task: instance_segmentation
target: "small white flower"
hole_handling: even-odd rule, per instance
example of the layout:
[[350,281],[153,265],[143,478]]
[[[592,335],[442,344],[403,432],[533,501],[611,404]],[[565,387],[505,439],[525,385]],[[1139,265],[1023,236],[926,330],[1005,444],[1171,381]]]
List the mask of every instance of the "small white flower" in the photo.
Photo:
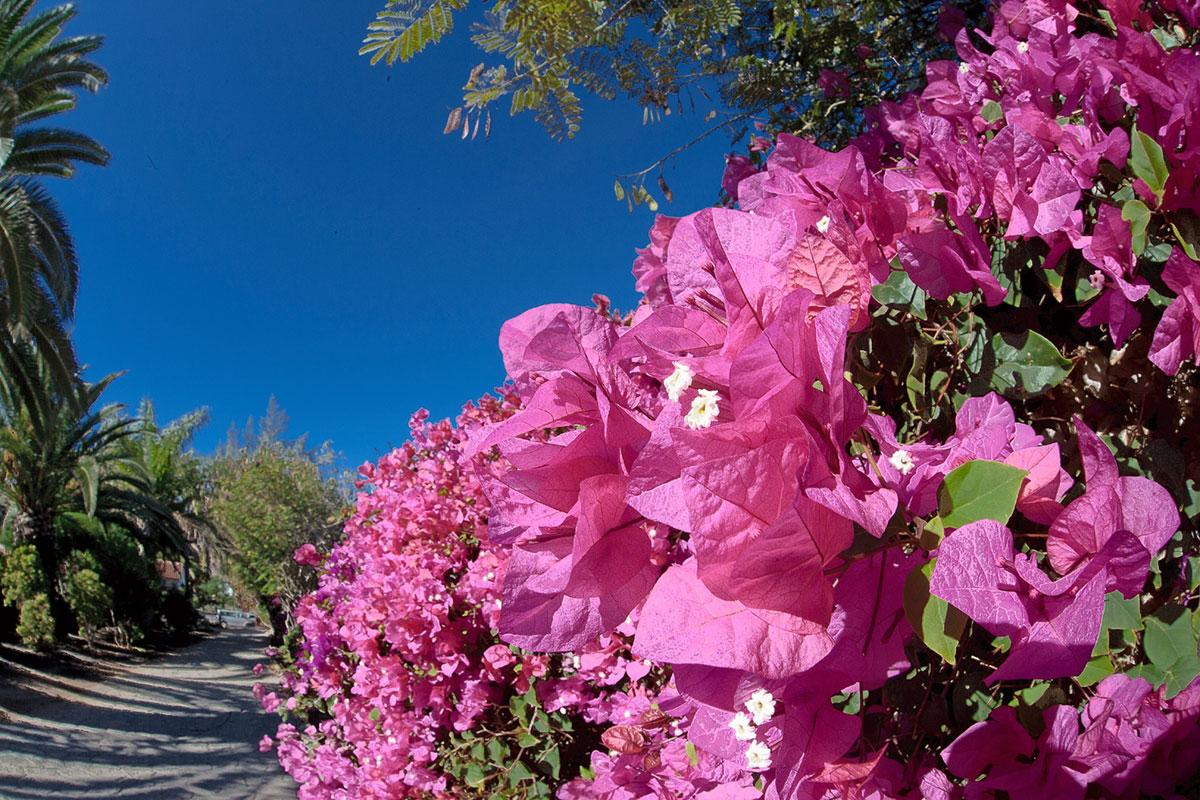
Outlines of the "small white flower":
[[755,724],[760,725],[766,722],[776,713],[776,701],[772,694],[763,688],[755,691],[745,703],[746,708],[752,717]]
[[905,450],[901,449],[893,453],[889,460],[890,464],[903,475],[907,475],[916,467],[910,453]]
[[673,362],[674,372],[664,380],[664,386],[667,390],[669,399],[673,402],[678,402],[681,395],[691,384],[695,374],[693,370],[684,362]]
[[489,571],[485,576],[485,580],[490,581],[494,580],[495,578],[495,574],[493,571]]
[[733,731],[736,739],[743,741],[750,741],[756,739],[756,729],[749,715],[744,712],[738,712],[728,724]]
[[964,74],[968,74],[970,72],[970,68],[969,64],[965,63],[960,63],[958,68],[960,73]]
[[495,606],[498,610],[502,608],[502,600],[498,598],[495,602]]
[[816,227],[819,232],[823,234],[827,233],[830,223],[830,219],[828,216],[824,216],[816,222]]
[[1088,280],[1092,289],[1097,291],[1104,288],[1106,276],[1101,270],[1097,269],[1090,274]]
[[762,771],[770,768],[771,764],[771,753],[769,747],[764,743],[756,741],[748,746],[746,751],[747,765],[750,770],[757,771]]
[[684,421],[693,430],[710,427],[719,414],[717,391],[701,389],[691,403],[691,407]]
[[1026,53],[1029,49],[1028,43],[1023,41],[1017,45],[1017,51],[1021,53]]

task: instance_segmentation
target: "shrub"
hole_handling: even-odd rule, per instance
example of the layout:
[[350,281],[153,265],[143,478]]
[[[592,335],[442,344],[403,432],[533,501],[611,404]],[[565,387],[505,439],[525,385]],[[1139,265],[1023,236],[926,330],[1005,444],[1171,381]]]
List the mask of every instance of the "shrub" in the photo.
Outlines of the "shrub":
[[113,591],[103,584],[98,573],[92,569],[82,568],[72,573],[68,579],[65,597],[74,615],[81,634],[90,645],[94,642],[98,630],[109,620],[113,606]]
[[[990,33],[959,32],[960,63],[933,62],[926,91],[866,112],[878,126],[837,154],[781,133],[761,170],[740,163],[725,181],[740,205],[658,221],[633,270],[645,299],[631,315],[558,304],[529,310],[502,326],[500,341],[516,413],[413,428],[414,441],[363,472],[364,491],[344,542],[328,556],[297,554],[322,569],[320,589],[300,602],[301,629],[278,693],[261,691],[264,706],[308,715],[279,729],[280,757],[307,797],[557,793],[559,798],[904,798],[1189,796],[1196,793],[1200,746],[1200,580],[1196,352],[1200,347],[1200,257],[1196,231],[1200,141],[1187,121],[1197,110],[1197,7],[1183,2],[1081,4],[1008,1],[1000,6]],[[526,766],[526,756],[563,737],[556,764]],[[538,716],[566,707],[570,737]]]
[[18,607],[26,600],[40,593],[45,593],[45,576],[41,567],[40,559],[34,546],[26,544],[18,546],[0,558],[2,569],[0,573],[0,588],[5,603]]
[[19,622],[16,631],[22,643],[27,647],[39,649],[50,649],[55,643],[55,626],[48,597],[45,593],[39,593],[21,602]]

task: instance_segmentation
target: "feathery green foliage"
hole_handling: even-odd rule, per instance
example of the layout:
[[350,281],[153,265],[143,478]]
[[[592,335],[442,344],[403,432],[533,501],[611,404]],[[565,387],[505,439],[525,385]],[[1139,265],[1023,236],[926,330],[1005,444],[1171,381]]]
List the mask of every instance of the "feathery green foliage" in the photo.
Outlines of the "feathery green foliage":
[[[839,145],[863,129],[861,109],[920,86],[926,61],[953,53],[952,44],[936,36],[942,0],[707,0],[680,4],[663,0],[500,0],[480,10],[471,38],[483,52],[500,59],[495,65],[480,64],[469,72],[462,103],[450,113],[444,132],[475,136],[482,118],[489,129],[491,104],[508,97],[510,114],[531,111],[553,139],[572,138],[582,121],[581,92],[608,99],[624,94],[644,107],[643,122],[653,121],[701,101],[718,126],[729,125],[734,140],[743,136],[750,120],[763,122],[773,129],[805,134],[824,145]],[[372,63],[404,61],[451,30],[452,20],[443,0],[391,0],[370,28],[362,53],[373,53]],[[982,1],[966,0],[961,7],[968,25],[980,23],[986,10]],[[846,76],[833,93],[817,83],[824,69]],[[467,0],[455,0],[453,10],[464,9]],[[645,170],[636,184],[644,188]]]

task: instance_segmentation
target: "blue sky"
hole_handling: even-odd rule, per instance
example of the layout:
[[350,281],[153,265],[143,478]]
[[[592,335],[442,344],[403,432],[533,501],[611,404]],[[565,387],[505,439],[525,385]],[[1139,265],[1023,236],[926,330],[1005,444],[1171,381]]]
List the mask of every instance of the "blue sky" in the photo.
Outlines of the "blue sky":
[[[406,65],[372,67],[356,50],[382,0],[148,3],[131,0],[81,0],[67,34],[100,33],[107,39],[94,58],[110,72],[110,85],[55,122],[91,134],[111,149],[113,163],[49,184],[71,224],[81,262],[81,287],[75,326],[75,344],[91,378],[126,369],[107,397],[132,405],[150,396],[165,420],[206,405],[214,420],[197,441],[197,449],[210,452],[231,425],[262,414],[272,393],[291,417],[291,433],[331,441],[352,467],[405,440],[409,414],[424,406],[436,417],[448,416],[504,379],[496,341],[500,323],[530,307],[555,301],[589,305],[593,292],[605,293],[623,310],[637,302],[629,267],[653,220],[643,207],[631,215],[612,196],[613,175],[639,170],[703,130],[705,108],[643,128],[641,110],[631,102],[585,101],[584,130],[572,141],[553,143],[530,116],[496,115],[489,141],[464,142],[440,132],[472,65],[481,60],[465,25]],[[679,216],[714,202],[729,141],[720,131],[668,164],[666,174],[676,202],[659,210]]]

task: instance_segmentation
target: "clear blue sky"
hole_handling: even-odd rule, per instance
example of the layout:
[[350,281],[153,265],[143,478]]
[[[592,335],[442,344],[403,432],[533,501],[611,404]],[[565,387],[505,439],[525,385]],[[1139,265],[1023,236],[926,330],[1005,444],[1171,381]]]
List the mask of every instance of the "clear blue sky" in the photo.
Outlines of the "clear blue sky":
[[[165,419],[208,405],[214,420],[196,446],[210,452],[230,425],[262,414],[272,393],[292,418],[291,435],[309,432],[312,443],[330,439],[352,467],[405,440],[409,415],[420,406],[445,417],[504,378],[496,340],[500,323],[532,306],[553,302],[589,304],[593,292],[605,293],[623,310],[636,302],[630,270],[636,247],[645,246],[653,216],[642,207],[631,216],[612,196],[613,175],[641,169],[703,129],[704,108],[643,129],[640,109],[630,102],[586,101],[583,130],[572,142],[551,142],[531,116],[496,115],[490,141],[464,142],[440,131],[478,54],[465,26],[406,65],[372,67],[356,50],[382,0],[149,3],[131,0],[83,0],[67,34],[100,33],[108,39],[94,58],[110,71],[110,85],[55,122],[89,133],[114,154],[109,168],[83,167],[73,180],[48,182],[72,226],[82,266],[74,341],[91,378],[126,369],[107,396],[132,405],[148,395]],[[715,201],[728,140],[721,131],[666,168],[676,202],[659,210],[681,216]]]

